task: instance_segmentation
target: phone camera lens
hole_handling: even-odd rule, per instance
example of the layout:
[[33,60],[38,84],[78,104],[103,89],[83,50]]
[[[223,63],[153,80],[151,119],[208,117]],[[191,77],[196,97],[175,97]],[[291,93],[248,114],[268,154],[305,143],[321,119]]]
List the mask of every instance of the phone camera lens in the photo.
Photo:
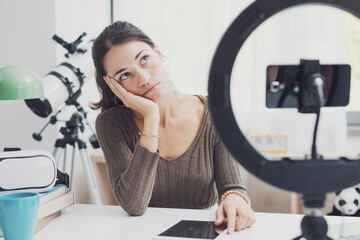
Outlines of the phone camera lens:
[[280,87],[280,83],[277,81],[273,81],[270,85],[270,91],[274,93],[280,92],[279,91]]

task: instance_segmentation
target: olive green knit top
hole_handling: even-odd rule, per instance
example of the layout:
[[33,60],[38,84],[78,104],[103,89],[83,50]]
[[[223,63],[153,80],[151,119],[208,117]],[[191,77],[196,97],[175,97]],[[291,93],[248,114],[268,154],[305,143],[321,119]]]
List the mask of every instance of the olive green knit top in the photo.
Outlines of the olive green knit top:
[[247,195],[241,179],[238,167],[234,160],[228,154],[216,134],[210,114],[206,97],[198,96],[206,105],[202,122],[193,141],[187,150],[180,156],[171,160],[161,157],[159,152],[152,152],[139,144],[139,130],[132,117],[131,110],[125,107],[115,107],[102,111],[97,118],[96,123],[97,136],[104,155],[111,185],[114,195],[121,207],[131,215],[142,215],[148,206],[155,207],[202,209],[210,207],[216,203],[221,195],[228,190],[237,190]]

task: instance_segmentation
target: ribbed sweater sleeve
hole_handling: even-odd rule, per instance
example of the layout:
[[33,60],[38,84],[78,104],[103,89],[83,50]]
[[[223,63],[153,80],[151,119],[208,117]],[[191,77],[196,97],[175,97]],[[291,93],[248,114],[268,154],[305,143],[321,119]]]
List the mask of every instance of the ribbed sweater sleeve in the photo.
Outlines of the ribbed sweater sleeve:
[[224,147],[221,141],[216,137],[214,152],[214,171],[216,185],[218,192],[220,198],[226,191],[231,190],[236,190],[240,192],[245,195],[249,199],[250,199],[244,186],[241,177],[240,173],[239,168],[236,162],[229,154]]
[[159,158],[159,153],[155,152],[151,152],[146,148],[137,143],[135,146],[129,146],[125,139],[129,137],[126,122],[123,121],[122,116],[111,111],[101,113],[96,120],[96,130],[99,142],[104,154],[110,182],[115,197],[124,210],[131,215],[142,215],[145,211],[150,201],[155,181],[157,165]]

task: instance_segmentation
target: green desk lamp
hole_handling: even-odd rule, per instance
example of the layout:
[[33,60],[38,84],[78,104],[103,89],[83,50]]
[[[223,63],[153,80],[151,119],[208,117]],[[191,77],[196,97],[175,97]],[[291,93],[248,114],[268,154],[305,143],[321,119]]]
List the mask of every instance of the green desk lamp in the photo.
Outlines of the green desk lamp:
[[41,80],[37,74],[29,68],[21,66],[9,66],[0,68],[0,100],[30,99],[36,98],[40,98],[44,96],[43,86]]

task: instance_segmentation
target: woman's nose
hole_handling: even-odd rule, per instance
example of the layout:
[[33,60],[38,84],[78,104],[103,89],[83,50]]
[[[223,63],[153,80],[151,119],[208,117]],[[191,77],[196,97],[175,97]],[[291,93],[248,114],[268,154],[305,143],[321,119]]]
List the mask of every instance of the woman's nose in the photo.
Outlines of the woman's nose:
[[151,77],[150,73],[146,70],[144,69],[140,69],[138,72],[138,83],[139,87],[140,87],[147,84],[150,81]]

